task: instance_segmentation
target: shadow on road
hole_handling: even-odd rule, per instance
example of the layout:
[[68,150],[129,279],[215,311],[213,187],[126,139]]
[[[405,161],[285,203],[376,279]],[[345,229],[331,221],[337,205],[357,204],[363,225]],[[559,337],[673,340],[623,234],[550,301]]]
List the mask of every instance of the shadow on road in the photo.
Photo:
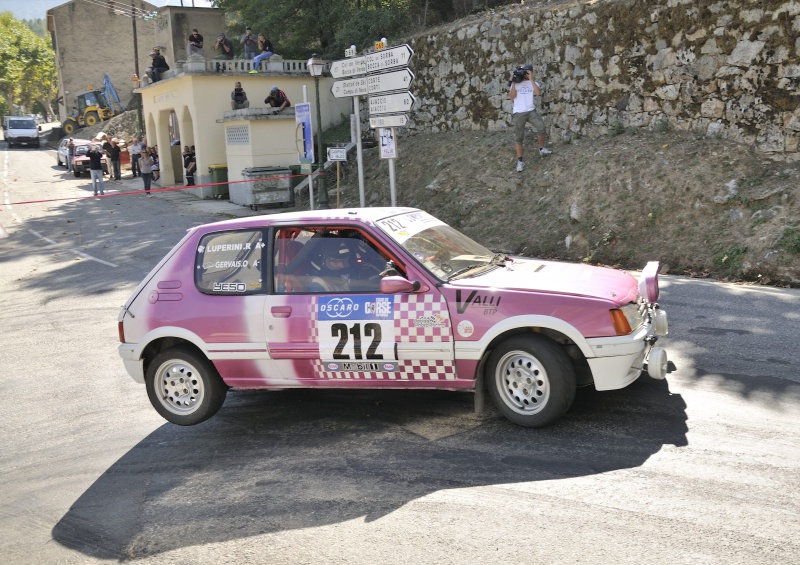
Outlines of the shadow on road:
[[581,391],[572,410],[555,425],[536,431],[515,426],[490,409],[480,417],[472,415],[472,394],[418,391],[350,391],[322,390],[232,392],[219,414],[204,424],[187,428],[164,424],[111,466],[74,504],[53,529],[52,536],[60,544],[90,556],[125,560],[181,548],[300,528],[308,528],[362,518],[367,521],[378,519],[415,499],[443,489],[568,478],[639,466],[666,444],[686,446],[686,406],[681,396],[670,393],[666,382],[641,379],[624,390],[601,393]]

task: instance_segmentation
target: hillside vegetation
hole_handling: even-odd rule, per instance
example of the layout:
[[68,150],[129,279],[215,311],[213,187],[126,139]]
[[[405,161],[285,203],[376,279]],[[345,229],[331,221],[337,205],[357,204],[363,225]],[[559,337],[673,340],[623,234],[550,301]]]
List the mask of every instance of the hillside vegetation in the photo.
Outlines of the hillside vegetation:
[[[535,156],[527,143],[525,172],[516,173],[511,132],[466,132],[410,135],[399,139],[396,164],[397,204],[423,208],[492,248],[516,254],[602,264],[635,269],[654,259],[662,261],[662,272],[779,285],[800,286],[800,206],[797,199],[800,165],[770,161],[746,147],[721,139],[702,137],[665,128],[661,131],[621,130],[597,139],[583,138],[551,146],[553,154],[544,158]],[[377,149],[365,149],[366,202],[370,206],[390,204],[388,162],[378,159]],[[341,206],[359,206],[356,166],[351,162],[342,185]],[[330,175],[330,186],[336,186],[335,169]]]

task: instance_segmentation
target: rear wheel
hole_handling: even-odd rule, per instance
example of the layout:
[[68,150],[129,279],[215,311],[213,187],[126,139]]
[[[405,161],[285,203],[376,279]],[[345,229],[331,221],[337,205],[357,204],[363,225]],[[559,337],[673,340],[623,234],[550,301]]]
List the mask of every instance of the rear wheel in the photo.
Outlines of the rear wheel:
[[84,120],[86,125],[90,127],[95,125],[101,121],[97,112],[88,112],[85,116]]
[[202,355],[189,347],[179,346],[164,351],[155,357],[147,368],[146,385],[149,398],[156,411],[171,423],[182,425],[192,425],[202,422],[214,415],[222,405],[227,393],[227,388],[211,362]]
[[512,422],[528,427],[541,427],[553,422],[567,412],[574,400],[576,385],[574,369],[568,356],[557,344],[546,338],[535,336],[517,336],[504,341],[492,352],[487,365],[486,379],[490,394],[499,411]]

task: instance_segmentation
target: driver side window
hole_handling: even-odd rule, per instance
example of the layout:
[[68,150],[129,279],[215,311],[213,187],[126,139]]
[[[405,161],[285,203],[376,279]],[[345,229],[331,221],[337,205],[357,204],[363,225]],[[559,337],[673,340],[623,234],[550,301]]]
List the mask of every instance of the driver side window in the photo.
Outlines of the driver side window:
[[376,245],[360,230],[337,228],[305,227],[280,228],[275,231],[273,268],[275,292],[279,294],[330,294],[360,292],[376,293],[380,291],[380,281],[391,258],[387,253]]

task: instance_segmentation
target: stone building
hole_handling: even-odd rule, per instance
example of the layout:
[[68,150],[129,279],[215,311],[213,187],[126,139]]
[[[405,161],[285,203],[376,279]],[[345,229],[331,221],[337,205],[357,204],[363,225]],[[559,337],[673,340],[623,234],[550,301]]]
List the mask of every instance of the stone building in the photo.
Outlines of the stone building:
[[[124,105],[131,100],[133,86],[132,79],[135,72],[133,22],[130,9],[122,10],[114,8],[99,0],[91,3],[80,0],[72,0],[47,11],[47,23],[56,57],[59,89],[58,109],[60,119],[64,121],[75,105],[74,95],[87,90],[87,86],[102,88],[103,74],[108,74]],[[137,18],[136,27],[139,67],[142,73],[149,63],[149,53],[155,42],[155,27],[153,22]],[[142,14],[155,12],[156,6],[142,0],[133,0],[132,4],[137,12]]]

